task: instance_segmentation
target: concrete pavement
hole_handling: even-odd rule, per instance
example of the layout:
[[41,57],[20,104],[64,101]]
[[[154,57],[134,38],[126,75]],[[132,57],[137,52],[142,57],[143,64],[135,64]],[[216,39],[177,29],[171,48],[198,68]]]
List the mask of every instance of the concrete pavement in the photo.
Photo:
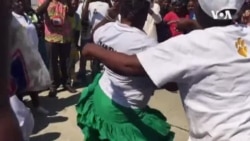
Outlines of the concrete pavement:
[[[47,95],[48,91],[41,94],[41,100],[43,106],[47,109],[51,111],[48,117],[42,116],[36,113],[34,114],[36,123],[35,129],[30,141],[83,141],[83,136],[80,130],[76,124],[76,118],[75,105],[79,97],[79,94],[71,94],[67,92],[60,92],[58,95],[58,99],[52,98],[48,98]],[[175,141],[187,141],[188,135],[188,125],[184,113],[180,99],[178,94],[171,93],[164,90],[158,90],[152,98],[150,102],[150,106],[159,109],[167,117],[168,121],[172,126],[172,130],[176,133]],[[81,91],[81,89],[78,90]]]
[[[76,116],[75,105],[78,101],[79,95],[75,94],[71,94],[67,92],[60,92],[57,99],[52,99],[47,97],[48,92],[41,93],[41,102],[44,107],[50,111],[49,117],[42,116],[36,113],[34,114],[35,118],[35,126],[34,133],[31,137],[31,141],[83,141],[83,136],[80,130],[76,124]],[[188,137],[188,126],[182,106],[179,95],[177,94],[171,93],[164,90],[158,90],[152,98],[150,102],[150,106],[160,110],[167,117],[168,121],[172,126],[172,130],[176,133],[175,141],[187,141]],[[32,0],[32,6],[37,8],[37,0]],[[79,93],[81,90],[79,88]]]

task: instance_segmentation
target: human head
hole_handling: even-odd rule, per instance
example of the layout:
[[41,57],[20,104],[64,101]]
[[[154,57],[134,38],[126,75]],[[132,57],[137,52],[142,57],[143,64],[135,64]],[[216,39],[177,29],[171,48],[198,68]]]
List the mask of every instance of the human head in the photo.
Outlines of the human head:
[[241,23],[244,24],[249,24],[250,22],[250,9],[246,9],[245,12],[244,10],[241,16]]
[[24,5],[25,1],[23,0],[13,0],[12,7],[12,9],[15,13],[20,14],[22,15],[24,12],[24,7],[25,3]]
[[173,0],[171,4],[172,6],[173,11],[177,14],[177,15],[182,16],[187,14],[186,4],[184,0]]
[[76,12],[78,8],[79,2],[79,0],[69,0],[69,15],[73,16]]
[[171,2],[171,0],[158,0],[158,4],[159,4],[161,8],[168,8],[170,6]]
[[119,4],[119,0],[111,0],[112,4],[112,6],[116,6],[115,7]]
[[193,12],[194,10],[194,1],[193,0],[189,0],[187,5],[187,9],[189,12]]
[[[234,19],[236,19],[237,15],[245,1],[246,0],[194,0],[195,6],[195,12],[196,18],[199,24],[204,28],[216,26],[224,26],[232,24]],[[232,19],[228,18],[228,16],[224,16],[221,14],[219,13],[224,13],[222,14],[227,15],[228,13],[231,15]]]
[[121,16],[121,21],[131,22],[130,23],[130,25],[136,27],[140,29],[142,29],[145,23],[148,13],[150,6],[150,1],[146,0],[121,0],[119,1],[120,5],[120,12],[119,12]]
[[245,2],[242,7],[239,13],[238,12],[238,17],[236,21],[239,23],[246,23],[246,16],[248,15],[248,11],[246,10],[250,10],[250,0],[249,0],[245,1]]

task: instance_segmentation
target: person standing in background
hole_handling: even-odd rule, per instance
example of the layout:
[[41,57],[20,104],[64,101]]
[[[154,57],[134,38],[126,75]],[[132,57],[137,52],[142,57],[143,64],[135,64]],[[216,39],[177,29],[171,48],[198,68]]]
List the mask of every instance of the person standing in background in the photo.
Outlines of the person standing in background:
[[44,30],[44,18],[42,13],[38,13],[32,8],[31,4],[31,0],[24,0],[26,1],[25,8],[25,12],[33,24],[35,25],[38,36],[39,41],[39,45],[38,48],[44,62],[47,68],[49,68],[49,62],[46,50]]
[[160,13],[162,18],[169,12],[171,11],[171,0],[158,0],[158,3],[160,7]]
[[[165,24],[163,20],[162,21],[162,22],[156,25],[157,34],[158,38],[158,42],[160,43],[168,39],[172,36],[171,33],[170,29],[168,24]],[[166,14],[171,10],[171,0],[159,0],[157,1],[160,6],[160,12],[162,19],[163,19]]]
[[195,14],[194,11],[194,1],[193,0],[189,0],[188,4],[187,5],[187,9],[189,13],[189,18],[192,20],[196,20]]
[[172,35],[172,37],[174,37],[178,35],[182,34],[182,32],[178,31],[176,27],[177,27],[177,23],[176,22],[181,18],[185,18],[189,19],[189,15],[188,14],[186,5],[184,1],[182,0],[176,0],[172,2],[172,6],[173,10],[165,15],[163,19],[165,23],[165,24],[169,25],[170,30]]
[[82,83],[86,82],[86,65],[87,59],[82,56],[81,53],[82,47],[84,47],[86,43],[88,43],[90,41],[91,35],[91,28],[87,18],[83,19],[83,12],[87,2],[87,0],[84,0],[84,1],[80,3],[77,10],[77,14],[79,15],[81,22],[81,29],[80,36],[78,44],[79,45],[80,61],[79,70],[77,74],[77,78],[80,83]]
[[[38,35],[37,29],[34,23],[37,23],[38,21],[38,17],[37,17],[35,12],[31,7],[28,0],[14,0],[13,5],[13,10],[12,14],[26,31],[29,38],[29,42],[31,43],[31,46],[37,49],[38,52],[39,48],[39,42],[40,42],[38,38],[39,34]],[[34,108],[38,113],[44,114],[48,114],[49,112],[40,105],[39,94],[40,93],[35,91],[31,92],[30,91],[28,92],[18,91],[17,94],[18,98],[23,102],[23,96],[28,95],[31,97],[31,101]],[[46,62],[43,59],[44,63]]]
[[[84,8],[82,14],[82,18],[83,22],[87,27],[88,23],[90,27],[90,35],[91,35],[91,33],[95,27],[99,23],[104,19],[106,14],[107,14],[109,8],[112,7],[111,1],[109,0],[87,0]],[[102,68],[98,60],[92,60],[91,63],[92,77],[94,78],[95,75],[100,72]],[[86,43],[89,42],[93,42],[91,38],[93,38],[90,36],[90,40],[89,38]]]
[[68,13],[68,1],[66,0],[39,0],[39,6],[37,10],[38,13],[43,13],[45,18],[45,36],[47,52],[49,60],[49,69],[52,80],[53,81],[51,86],[50,87],[49,97],[55,97],[57,94],[57,88],[62,84],[65,89],[72,93],[76,93],[77,91],[73,88],[71,87],[67,69],[67,60],[69,60],[71,47],[71,34],[72,30],[70,24]]
[[250,19],[250,0],[246,0],[243,6],[242,7],[242,8],[239,14],[239,17],[236,22],[239,23],[249,25]]
[[144,30],[147,34],[150,37],[154,39],[156,40],[154,41],[158,41],[157,31],[156,28],[156,24],[160,24],[162,20],[160,13],[160,7],[158,3],[154,2],[154,0],[151,0],[151,2],[148,16],[143,29],[144,29]]
[[86,4],[83,10],[82,15],[82,20],[87,20],[90,24],[92,29],[94,29],[95,26],[104,19],[105,16],[109,8],[113,6],[112,5],[110,1],[111,0],[87,0],[86,3]]
[[76,80],[75,65],[76,63],[79,59],[79,54],[78,49],[80,45],[78,45],[79,37],[80,37],[81,25],[81,21],[80,16],[77,12],[77,11],[79,4],[79,0],[70,0],[69,7],[69,13],[68,11],[69,16],[69,20],[71,25],[72,31],[71,35],[72,39],[71,40],[71,51],[68,68],[68,74],[71,80],[71,85],[73,85]]

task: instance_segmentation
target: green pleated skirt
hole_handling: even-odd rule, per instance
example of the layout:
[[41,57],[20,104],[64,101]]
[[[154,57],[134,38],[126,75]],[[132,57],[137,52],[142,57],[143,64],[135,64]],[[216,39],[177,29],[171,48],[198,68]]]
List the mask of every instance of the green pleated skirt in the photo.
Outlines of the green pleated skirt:
[[156,110],[149,107],[142,109],[136,109],[127,108],[117,104],[104,94],[98,83],[101,76],[99,73],[94,80],[93,83],[83,90],[79,101],[76,106],[77,114],[77,122],[84,135],[86,141],[173,141],[174,137],[174,133],[170,131],[170,125],[166,121],[166,119],[162,113]]

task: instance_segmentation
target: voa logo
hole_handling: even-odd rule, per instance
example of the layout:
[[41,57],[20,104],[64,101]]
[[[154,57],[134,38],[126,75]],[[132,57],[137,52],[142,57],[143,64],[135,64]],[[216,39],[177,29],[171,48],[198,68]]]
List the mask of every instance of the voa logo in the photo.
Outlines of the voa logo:
[[226,10],[222,11],[218,12],[220,11],[211,11],[213,18],[217,20],[231,20],[232,18],[231,12],[229,10]]

